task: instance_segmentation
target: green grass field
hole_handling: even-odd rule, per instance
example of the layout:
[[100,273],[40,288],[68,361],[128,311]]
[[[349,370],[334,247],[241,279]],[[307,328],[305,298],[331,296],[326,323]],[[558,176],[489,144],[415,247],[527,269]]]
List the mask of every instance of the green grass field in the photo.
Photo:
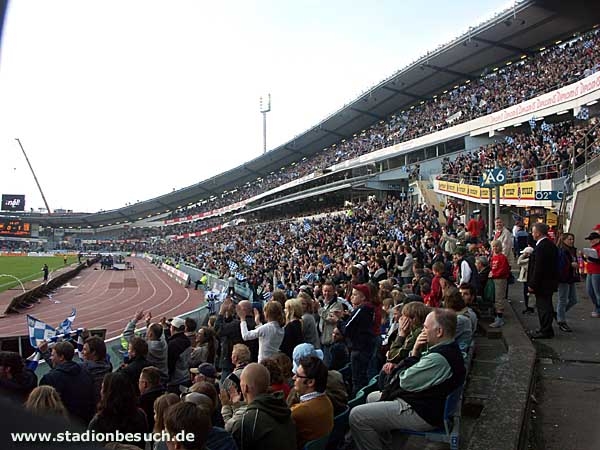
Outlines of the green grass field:
[[[23,284],[36,279],[43,280],[42,266],[47,263],[50,271],[50,278],[52,278],[52,271],[64,266],[63,260],[62,256],[39,257],[19,256],[0,256],[0,292],[1,292],[19,285],[19,283],[13,278],[5,275],[10,275],[19,279]],[[76,262],[77,256],[68,256],[68,264]]]

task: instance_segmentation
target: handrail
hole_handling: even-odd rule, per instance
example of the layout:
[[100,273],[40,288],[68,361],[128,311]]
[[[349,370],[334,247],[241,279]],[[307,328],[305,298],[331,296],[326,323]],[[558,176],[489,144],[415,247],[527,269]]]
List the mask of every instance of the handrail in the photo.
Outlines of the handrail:
[[[515,177],[511,175],[511,170],[507,167],[507,183],[512,183],[532,181],[539,181],[551,178],[561,178],[561,172],[558,168],[556,163],[539,166],[532,168],[538,173],[531,173],[530,175]],[[440,173],[436,179],[440,181],[446,181],[479,186],[481,184],[481,180],[479,176],[467,176],[452,174],[446,174]],[[556,173],[556,177],[548,177],[549,174],[546,170],[550,168],[554,169],[550,173]],[[482,168],[485,169],[493,168],[493,166],[487,167]]]

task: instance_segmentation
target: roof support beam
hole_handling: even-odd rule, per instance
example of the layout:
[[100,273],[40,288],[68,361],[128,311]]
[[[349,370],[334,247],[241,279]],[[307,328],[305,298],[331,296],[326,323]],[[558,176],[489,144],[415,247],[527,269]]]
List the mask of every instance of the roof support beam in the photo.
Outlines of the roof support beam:
[[395,93],[399,94],[413,98],[417,100],[428,100],[428,98],[411,93],[405,90],[401,90],[393,88],[388,85],[386,85],[382,88],[391,91]]
[[319,129],[329,134],[330,134],[334,135],[343,139],[347,139],[349,137],[345,135],[332,130],[327,129],[323,127],[319,127]]
[[350,109],[359,113],[365,115],[372,117],[378,120],[383,120],[386,118],[374,113],[373,113],[369,111],[360,110],[360,109],[353,107],[350,108]]
[[461,77],[461,78],[466,79],[472,79],[473,75],[468,74],[450,69],[444,67],[440,67],[432,64],[426,63],[421,65],[424,67],[432,69],[436,71],[450,74]]
[[480,42],[486,44],[496,47],[511,51],[512,52],[517,52],[521,54],[525,54],[531,57],[534,53],[528,50],[524,49],[511,45],[479,37],[471,37],[472,41]]

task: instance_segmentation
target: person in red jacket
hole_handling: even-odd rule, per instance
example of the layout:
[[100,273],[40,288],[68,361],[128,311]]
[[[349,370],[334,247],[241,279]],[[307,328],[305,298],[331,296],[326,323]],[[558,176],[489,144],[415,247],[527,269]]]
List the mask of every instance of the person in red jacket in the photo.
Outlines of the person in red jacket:
[[431,283],[431,292],[428,299],[424,299],[424,302],[427,306],[435,308],[440,307],[443,295],[441,282],[442,276],[445,270],[445,265],[441,262],[437,262],[433,264],[432,269],[434,276]]
[[504,309],[504,299],[508,281],[510,274],[510,266],[507,258],[503,253],[502,243],[495,239],[491,244],[493,255],[491,259],[490,266],[491,268],[489,276],[494,282],[495,294],[495,306],[496,316],[495,320],[489,327],[498,328],[504,325],[503,313]]
[[[586,263],[586,269],[587,273],[586,280],[586,286],[588,294],[594,306],[591,316],[595,318],[600,318],[600,258],[596,258],[590,254],[586,255],[584,253],[584,259]],[[590,248],[595,250],[597,255],[600,255],[600,233],[596,231],[593,231],[584,239],[590,242]],[[593,228],[595,229],[600,228],[600,224]]]

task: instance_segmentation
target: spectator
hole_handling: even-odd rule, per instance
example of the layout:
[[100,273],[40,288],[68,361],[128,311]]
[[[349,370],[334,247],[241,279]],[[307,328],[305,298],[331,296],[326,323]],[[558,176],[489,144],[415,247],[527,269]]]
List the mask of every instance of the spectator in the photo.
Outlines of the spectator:
[[258,338],[259,346],[258,361],[260,362],[264,359],[274,356],[278,352],[284,337],[284,329],[285,321],[281,305],[277,302],[268,302],[265,306],[264,312],[267,323],[263,325],[260,322],[259,312],[255,310],[255,320],[258,326],[255,330],[249,330],[245,317],[241,321],[241,333],[244,341],[250,341]]
[[495,302],[495,312],[496,314],[495,321],[489,326],[493,328],[498,328],[504,326],[504,320],[503,316],[504,308],[504,301],[506,294],[508,279],[511,275],[509,262],[506,255],[503,251],[503,243],[499,240],[494,240],[491,244],[493,254],[491,260],[491,268],[489,278],[494,282]]
[[74,348],[71,343],[64,341],[55,344],[51,351],[51,355],[48,357],[47,344],[40,344],[39,348],[46,361],[49,361],[52,368],[40,381],[40,385],[49,385],[55,388],[59,394],[63,403],[70,415],[78,419],[87,424],[93,416],[95,407],[94,400],[94,383],[92,377],[83,367],[72,360],[74,355]]
[[519,266],[520,270],[518,281],[523,284],[523,298],[525,309],[521,312],[524,314],[534,314],[534,308],[530,306],[529,301],[529,294],[527,282],[527,277],[529,260],[530,256],[534,250],[533,246],[529,245],[522,250],[520,255],[517,260],[517,265]]
[[471,327],[473,334],[476,332],[478,323],[478,316],[475,310],[476,306],[476,293],[474,288],[469,284],[462,284],[459,286],[459,290],[465,305],[465,314],[470,318],[471,322]]
[[[165,428],[173,440],[167,443],[167,447],[171,450],[181,448],[187,450],[204,450],[206,445],[211,427],[210,417],[202,409],[191,403],[184,402],[175,404],[169,407],[165,414],[164,422]],[[180,442],[179,437],[181,432],[184,432],[185,440]],[[192,439],[189,439],[190,435],[194,435]]]
[[215,330],[220,343],[220,348],[218,366],[221,370],[221,380],[225,379],[233,369],[233,363],[231,360],[231,353],[234,345],[242,342],[242,337],[240,329],[240,321],[234,315],[234,308],[232,300],[227,297],[220,308],[215,325]]
[[135,441],[135,445],[143,449],[145,448],[145,443],[143,439],[143,433],[148,432],[148,425],[146,416],[143,410],[137,407],[137,397],[134,388],[126,374],[118,372],[106,374],[103,383],[101,393],[101,399],[99,404],[97,413],[88,425],[88,429],[103,433],[114,432],[118,430],[122,433],[142,433],[142,439]]
[[[207,447],[211,450],[238,450],[231,434],[220,426],[212,425],[207,438]],[[191,392],[184,397],[184,402],[192,403],[203,409],[205,414],[209,417],[214,417],[216,412],[215,409],[215,404],[209,396],[203,393],[195,392]]]
[[96,336],[90,336],[85,340],[82,351],[83,361],[82,367],[87,370],[93,378],[94,384],[94,404],[97,404],[100,399],[100,392],[103,379],[106,374],[112,372],[113,369],[109,359],[107,359],[106,348],[105,342],[100,338]]
[[529,333],[531,338],[538,339],[548,339],[554,337],[554,333],[552,328],[553,316],[553,310],[552,297],[558,286],[558,250],[556,246],[548,237],[548,226],[543,223],[535,223],[532,227],[532,236],[536,241],[536,245],[529,262],[527,280],[529,292],[535,294],[536,298],[536,304],[540,326],[539,330],[533,331]]
[[192,318],[187,318],[185,319],[184,332],[190,341],[191,342],[195,342],[197,326],[197,322]]
[[349,422],[353,440],[359,450],[378,450],[384,448],[391,448],[391,431],[398,429],[407,429],[419,431],[426,431],[442,426],[445,400],[447,395],[464,383],[465,369],[462,354],[453,338],[456,328],[456,315],[452,310],[436,309],[427,315],[423,331],[417,339],[409,357],[404,360],[401,366],[382,393],[376,392],[369,394],[366,405],[357,406],[351,410]]
[[337,294],[335,290],[335,286],[332,281],[326,281],[322,287],[322,294],[321,305],[318,312],[320,318],[319,323],[319,330],[321,334],[321,347],[323,350],[325,364],[330,368],[332,362],[330,349],[334,342],[333,330],[336,326],[339,319],[337,315],[343,311],[342,303],[338,299]]
[[155,422],[154,413],[154,402],[166,392],[160,381],[161,374],[158,368],[151,366],[143,368],[139,377],[138,388],[140,393],[139,400],[139,405],[146,415],[149,430],[154,429]]
[[306,442],[320,438],[330,433],[333,428],[333,421],[334,413],[333,406],[325,392],[328,374],[327,368],[318,357],[310,356],[301,359],[294,375],[295,379],[294,387],[300,398],[300,403],[293,405],[291,409],[292,413],[292,418],[295,422],[298,448],[302,449]]
[[24,405],[25,409],[37,415],[61,416],[65,418],[68,418],[67,410],[62,402],[58,393],[52,386],[40,386],[33,389]]
[[129,341],[128,354],[128,362],[122,364],[118,371],[126,375],[132,384],[137,395],[139,395],[139,389],[138,384],[142,370],[150,365],[146,358],[148,351],[148,346],[145,340],[140,337],[134,337]]
[[281,368],[275,359],[267,358],[260,363],[267,368],[269,372],[271,384],[270,388],[270,392],[282,392],[284,397],[287,398],[290,392],[291,388],[284,378]]
[[387,361],[384,365],[380,377],[380,387],[387,385],[391,376],[402,361],[408,356],[423,328],[424,322],[431,309],[421,302],[411,302],[404,305],[398,305],[397,307],[401,312],[401,316],[399,320],[399,325],[398,332],[395,338],[392,342],[389,350],[386,356]]
[[320,341],[314,314],[313,313],[313,301],[311,297],[300,292],[298,299],[301,303],[302,311],[301,322],[302,324],[303,342],[311,343],[315,348],[320,348]]
[[[594,307],[594,309],[591,314],[591,317],[596,318],[600,318],[600,258],[597,258],[590,256],[584,254],[584,259],[587,264],[586,289]],[[600,233],[593,231],[584,239],[590,241],[590,247],[595,250],[598,255],[600,255]]]
[[330,364],[328,365],[329,369],[334,370],[339,370],[346,366],[349,362],[349,352],[343,335],[337,327],[332,330],[332,336],[333,342],[330,347]]
[[3,395],[13,397],[21,403],[25,401],[30,393],[37,385],[37,378],[34,372],[24,366],[22,357],[17,352],[4,351],[0,351],[0,391]]
[[[338,414],[345,410],[348,400],[348,395],[343,377],[337,370],[329,370],[327,374],[326,393],[334,409],[334,414]],[[301,360],[308,357],[316,357],[322,360],[324,355],[321,349],[315,349],[310,343],[304,343],[299,345],[294,349],[293,356],[293,366],[292,371],[294,375],[297,371]],[[288,405],[292,406],[300,401],[300,394],[293,387],[287,399]]]
[[177,389],[177,386],[188,379],[188,359],[191,352],[191,342],[184,332],[185,327],[185,323],[183,319],[176,317],[171,320],[170,327],[170,332],[171,336],[168,340],[167,353],[167,359],[169,375],[169,390],[173,389]]
[[572,233],[564,233],[559,237],[558,251],[559,271],[558,300],[556,308],[556,320],[560,330],[564,332],[573,332],[566,322],[566,312],[577,303],[577,296],[575,287],[575,283],[580,281],[578,269],[577,250],[574,246],[575,238]]
[[[160,433],[165,430],[164,424],[164,420],[165,414],[169,406],[180,402],[180,397],[173,393],[166,393],[157,398],[154,403],[154,424],[153,433]],[[162,449],[166,448],[165,442],[163,442],[157,446],[162,448]],[[154,450],[159,450],[156,446]]]
[[207,362],[214,365],[215,364],[216,354],[219,342],[213,329],[203,325],[198,332],[195,340],[196,344],[190,356],[190,366],[197,366],[203,362]]
[[302,302],[298,299],[290,299],[285,302],[284,314],[286,321],[283,340],[280,347],[280,350],[291,358],[294,348],[298,345],[304,342],[302,317],[303,313]]
[[367,384],[367,371],[369,363],[373,350],[375,342],[375,338],[373,329],[374,319],[374,312],[372,304],[370,303],[371,293],[370,288],[365,284],[360,284],[353,287],[351,299],[354,309],[352,315],[345,321],[341,321],[339,327],[346,338],[350,340],[351,354],[352,380],[354,396],[363,387]]
[[443,307],[451,310],[455,312],[457,316],[457,320],[456,331],[454,337],[455,342],[457,343],[465,358],[468,352],[469,347],[471,343],[474,331],[473,332],[471,318],[468,312],[462,296],[459,290],[452,286],[445,290],[443,300]]
[[[243,300],[238,303],[236,308],[236,312],[239,318],[245,317],[248,329],[249,330],[254,330],[256,326],[255,318],[253,312],[252,303],[247,300]],[[250,361],[254,362],[258,361],[258,340],[251,340],[244,343],[246,344],[250,351],[251,357]],[[285,301],[285,297],[281,303],[281,307],[283,311]],[[273,294],[278,294],[277,289]],[[241,337],[241,331],[240,334],[240,342],[242,342]]]
[[241,381],[242,393],[248,405],[246,410],[240,420],[233,425],[232,432],[239,449],[252,450],[276,449],[287,450],[296,450],[296,431],[291,416],[291,412],[284,401],[281,394],[267,394],[270,384],[269,373],[265,366],[251,362],[242,372]]

